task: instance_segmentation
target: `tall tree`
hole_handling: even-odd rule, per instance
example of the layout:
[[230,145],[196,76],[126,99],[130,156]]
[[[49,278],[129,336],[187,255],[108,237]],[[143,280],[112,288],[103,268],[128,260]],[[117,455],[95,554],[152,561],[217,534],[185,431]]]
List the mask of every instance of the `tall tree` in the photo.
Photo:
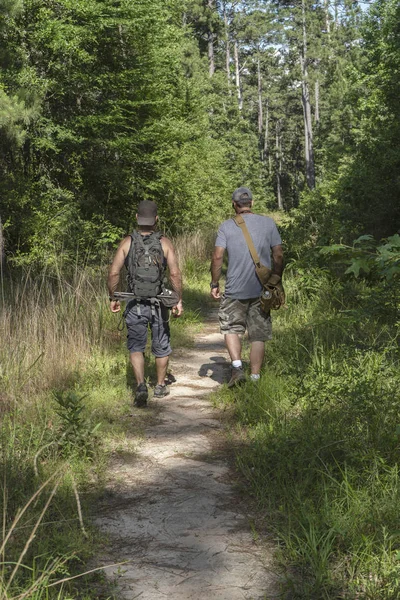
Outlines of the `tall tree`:
[[312,125],[312,120],[309,87],[308,64],[307,32],[306,13],[306,0],[301,0],[301,16],[302,38],[299,54],[301,69],[302,81],[301,79],[303,112],[305,136],[305,150],[306,172],[306,178],[308,186],[312,190],[315,186],[315,174],[314,151],[314,143]]

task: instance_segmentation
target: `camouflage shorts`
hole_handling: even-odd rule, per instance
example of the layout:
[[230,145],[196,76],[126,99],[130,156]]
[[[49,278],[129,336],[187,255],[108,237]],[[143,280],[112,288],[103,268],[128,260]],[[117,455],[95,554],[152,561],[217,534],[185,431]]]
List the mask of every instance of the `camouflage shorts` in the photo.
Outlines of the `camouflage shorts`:
[[251,342],[258,341],[266,341],[272,339],[272,324],[270,315],[261,311],[259,298],[241,300],[230,298],[223,296],[221,302],[219,312],[219,318],[221,333],[226,334],[232,333],[243,334],[247,328],[250,343]]

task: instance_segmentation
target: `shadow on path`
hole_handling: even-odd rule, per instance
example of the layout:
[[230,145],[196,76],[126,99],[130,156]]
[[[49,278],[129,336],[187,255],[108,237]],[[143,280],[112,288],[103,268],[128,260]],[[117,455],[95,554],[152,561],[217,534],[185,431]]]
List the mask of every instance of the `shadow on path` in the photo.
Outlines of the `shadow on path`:
[[252,536],[247,511],[242,511],[239,493],[233,484],[228,455],[226,451],[219,415],[207,399],[207,394],[224,380],[229,363],[224,355],[223,338],[214,332],[197,335],[194,348],[180,350],[172,361],[172,370],[177,381],[171,388],[171,395],[158,401],[150,400],[149,405],[159,411],[158,423],[148,428],[136,460],[125,456],[116,459],[112,468],[105,496],[98,509],[95,521],[110,540],[99,561],[103,564],[127,561],[120,569],[110,569],[109,576],[117,578],[119,597],[128,599],[155,600],[166,598],[177,600],[260,600],[277,598],[276,579],[271,568],[271,554],[268,549],[259,547]]
[[230,367],[230,363],[225,357],[221,356],[211,356],[210,359],[211,362],[203,364],[200,368],[198,373],[200,377],[210,377],[214,381],[220,384],[224,383],[226,381],[229,367]]

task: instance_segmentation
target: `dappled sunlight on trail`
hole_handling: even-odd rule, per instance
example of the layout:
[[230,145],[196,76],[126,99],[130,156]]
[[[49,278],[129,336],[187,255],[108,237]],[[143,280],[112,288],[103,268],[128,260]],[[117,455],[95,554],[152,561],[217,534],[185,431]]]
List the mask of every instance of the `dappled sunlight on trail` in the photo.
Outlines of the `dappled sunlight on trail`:
[[242,511],[240,498],[232,483],[232,474],[217,412],[207,399],[207,393],[228,377],[229,371],[222,338],[217,332],[217,322],[212,322],[196,339],[194,349],[177,350],[172,365],[177,382],[171,388],[171,395],[156,402],[160,412],[159,422],[147,429],[146,438],[136,460],[118,459],[111,473],[106,496],[99,507],[96,522],[107,535],[109,542],[100,558],[101,563],[127,561],[118,571],[112,568],[108,574],[115,577],[123,598],[149,600],[168,597],[180,600],[202,600],[206,598],[218,600],[257,600],[276,597],[276,578],[271,570],[271,554],[265,547],[261,548],[253,539],[248,516]]

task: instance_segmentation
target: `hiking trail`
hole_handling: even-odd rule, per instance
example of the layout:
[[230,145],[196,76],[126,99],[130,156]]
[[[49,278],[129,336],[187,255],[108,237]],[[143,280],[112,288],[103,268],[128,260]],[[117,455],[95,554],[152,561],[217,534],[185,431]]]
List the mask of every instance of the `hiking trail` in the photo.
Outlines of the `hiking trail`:
[[278,597],[276,576],[272,571],[272,553],[266,546],[258,544],[252,535],[249,516],[244,513],[243,502],[235,486],[218,411],[212,407],[206,396],[229,376],[229,362],[214,314],[196,336],[193,348],[174,349],[171,362],[172,372],[177,381],[170,388],[172,394],[162,399],[150,399],[148,403],[159,407],[157,422],[146,428],[145,438],[137,453],[116,458],[110,470],[105,498],[98,507],[95,522],[107,539],[105,550],[98,559],[103,565],[127,561],[122,567],[105,569],[108,576],[117,578],[117,596],[129,600],[157,600],[165,598],[176,600],[266,600]]

